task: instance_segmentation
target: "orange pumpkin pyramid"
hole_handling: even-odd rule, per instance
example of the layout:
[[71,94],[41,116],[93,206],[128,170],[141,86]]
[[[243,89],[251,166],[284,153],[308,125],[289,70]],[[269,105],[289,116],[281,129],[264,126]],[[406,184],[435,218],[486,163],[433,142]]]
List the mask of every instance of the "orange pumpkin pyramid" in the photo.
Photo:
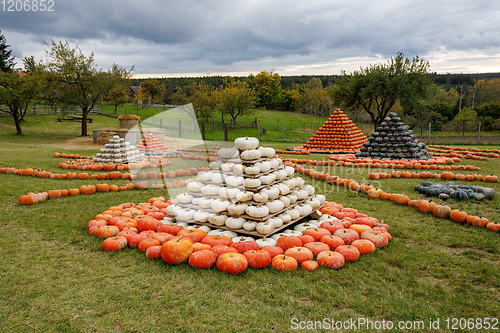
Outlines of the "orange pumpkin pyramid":
[[325,151],[354,152],[359,150],[368,139],[346,115],[338,108],[329,118],[303,146],[297,149],[316,151],[314,150]]

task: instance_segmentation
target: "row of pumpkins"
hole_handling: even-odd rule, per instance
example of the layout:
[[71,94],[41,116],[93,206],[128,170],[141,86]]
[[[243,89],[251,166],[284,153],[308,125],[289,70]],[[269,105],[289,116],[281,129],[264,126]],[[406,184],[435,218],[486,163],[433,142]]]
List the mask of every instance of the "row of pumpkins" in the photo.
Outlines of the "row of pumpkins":
[[358,152],[355,153],[356,157],[386,158],[393,159],[407,159],[426,160],[431,157],[426,153],[428,149],[425,144],[420,142],[412,132],[407,125],[404,124],[395,112],[390,112],[381,124],[377,127],[375,132],[368,139],[363,145]]
[[273,148],[259,147],[259,139],[248,137],[235,139],[233,148],[219,148],[218,155],[219,159],[209,164],[210,170],[198,173],[198,180],[187,185],[188,191],[177,196],[178,203],[167,208],[167,216],[165,222],[195,222],[212,226],[222,227],[226,229],[253,232],[264,235],[269,235],[276,229],[312,214],[324,203],[325,197],[321,195],[315,195],[315,190],[311,185],[306,185],[302,178],[294,176],[295,171],[293,167],[283,165],[281,159],[272,157],[276,154]]

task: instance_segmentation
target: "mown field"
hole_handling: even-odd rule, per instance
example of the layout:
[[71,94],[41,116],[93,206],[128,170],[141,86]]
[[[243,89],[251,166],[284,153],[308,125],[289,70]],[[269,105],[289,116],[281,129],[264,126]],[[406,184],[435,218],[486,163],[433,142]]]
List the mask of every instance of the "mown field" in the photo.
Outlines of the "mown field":
[[[371,199],[367,196],[302,176],[330,201],[334,201],[380,219],[391,226],[392,241],[387,246],[346,265],[338,271],[321,268],[312,273],[301,269],[282,274],[269,267],[260,270],[249,269],[237,277],[222,273],[216,269],[198,270],[185,264],[170,266],[159,260],[151,260],[134,248],[115,253],[103,252],[100,239],[87,233],[86,223],[97,214],[114,205],[125,202],[143,202],[154,196],[168,196],[166,190],[131,191],[59,198],[31,206],[20,206],[16,199],[26,191],[45,191],[55,188],[78,187],[98,180],[56,180],[0,174],[1,225],[0,242],[0,321],[4,332],[292,332],[299,321],[344,321],[352,320],[391,321],[396,328],[400,320],[408,326],[424,324],[424,329],[402,331],[441,332],[466,332],[470,329],[450,329],[454,318],[500,318],[500,235],[482,228],[461,225],[382,200]],[[54,151],[65,152],[66,141],[79,135],[79,123],[56,123],[49,116],[29,117],[24,136],[15,136],[10,119],[0,118],[1,166],[41,168],[52,172],[62,172],[56,165],[63,160],[52,157]],[[469,213],[500,220],[500,184],[473,183],[494,188],[497,194],[493,200],[480,202],[469,200],[459,202],[452,199],[446,202],[452,209],[461,207]],[[376,186],[386,191],[404,193],[413,199],[421,196],[412,189],[421,179],[391,179],[378,180]],[[309,166],[345,178],[350,178],[369,184],[369,169],[334,166],[327,167]],[[481,168],[480,174],[500,174],[500,160],[492,159],[486,161],[463,160],[458,164],[472,164]],[[116,119],[104,116],[93,116],[94,120],[88,129],[116,126]],[[90,155],[98,150],[83,147],[69,152]],[[186,160],[172,159],[171,170],[185,166]],[[261,142],[281,150],[294,143],[277,143]],[[326,160],[327,155],[310,155],[308,159]],[[431,329],[428,322],[439,320],[439,329]],[[189,166],[202,166],[203,162],[189,160]],[[207,145],[222,145],[226,143],[216,142]],[[365,326],[359,326],[360,331],[367,331]],[[178,188],[173,194],[183,192]]]

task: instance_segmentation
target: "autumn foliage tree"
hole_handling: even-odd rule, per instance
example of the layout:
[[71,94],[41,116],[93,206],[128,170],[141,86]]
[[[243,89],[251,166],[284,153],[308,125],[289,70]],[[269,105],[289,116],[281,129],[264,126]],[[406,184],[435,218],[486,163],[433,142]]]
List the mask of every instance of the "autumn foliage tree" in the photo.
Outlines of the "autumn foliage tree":
[[433,84],[428,74],[429,63],[421,59],[417,56],[410,60],[404,57],[403,53],[398,53],[396,57],[392,57],[387,64],[381,64],[373,65],[354,72],[350,75],[344,74],[341,79],[337,81],[333,91],[333,95],[336,100],[342,102],[346,107],[361,108],[369,114],[373,123],[376,127],[380,124],[398,100],[405,111],[410,110],[417,105],[419,100],[424,99],[429,88]]

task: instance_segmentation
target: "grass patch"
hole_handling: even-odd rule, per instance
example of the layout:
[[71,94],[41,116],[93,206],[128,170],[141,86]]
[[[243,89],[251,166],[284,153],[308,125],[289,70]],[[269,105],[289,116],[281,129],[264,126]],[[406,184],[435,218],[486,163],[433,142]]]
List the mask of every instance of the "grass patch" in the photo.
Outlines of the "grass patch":
[[[291,320],[322,320],[326,318],[343,321],[361,317],[373,320],[422,320],[428,324],[429,319],[455,317],[474,318],[497,317],[500,312],[500,250],[499,235],[484,229],[461,225],[382,200],[378,200],[302,176],[329,200],[335,201],[381,219],[390,225],[393,238],[388,247],[367,255],[337,271],[322,268],[312,273],[301,270],[281,274],[270,268],[259,270],[250,269],[238,276],[229,276],[214,269],[197,271],[187,265],[169,266],[160,261],[149,261],[139,250],[127,249],[120,253],[108,253],[101,250],[101,240],[87,234],[86,223],[108,207],[124,202],[143,202],[153,196],[168,195],[165,191],[147,190],[62,198],[31,206],[19,206],[16,199],[27,190],[76,187],[93,181],[51,180],[0,174],[0,200],[4,203],[0,215],[0,280],[0,321],[5,323],[3,330],[7,332],[41,331],[46,332],[116,332],[149,331],[178,332],[291,331]],[[57,165],[61,160],[52,157],[52,153],[67,139],[79,134],[79,123],[65,123],[59,129],[47,125],[51,116],[28,117],[25,136],[13,136],[11,128],[0,126],[2,165],[18,167],[30,166],[60,173]],[[500,200],[497,195],[493,201],[446,201],[453,209],[460,207],[471,213],[498,219]],[[412,189],[421,179],[384,179],[375,185],[387,191],[404,193],[415,199],[419,195]],[[370,169],[315,166],[319,170],[368,184]],[[473,164],[482,168],[481,174],[500,174],[500,163],[494,159],[487,161],[462,160],[462,164]],[[110,117],[94,116],[96,120],[91,126],[104,127],[117,121]],[[282,149],[291,144],[265,141],[267,145]],[[82,148],[73,152],[91,155],[96,150]],[[326,159],[327,155],[310,155],[310,159]],[[172,158],[172,170],[183,162]],[[500,183],[487,185],[500,192]]]

